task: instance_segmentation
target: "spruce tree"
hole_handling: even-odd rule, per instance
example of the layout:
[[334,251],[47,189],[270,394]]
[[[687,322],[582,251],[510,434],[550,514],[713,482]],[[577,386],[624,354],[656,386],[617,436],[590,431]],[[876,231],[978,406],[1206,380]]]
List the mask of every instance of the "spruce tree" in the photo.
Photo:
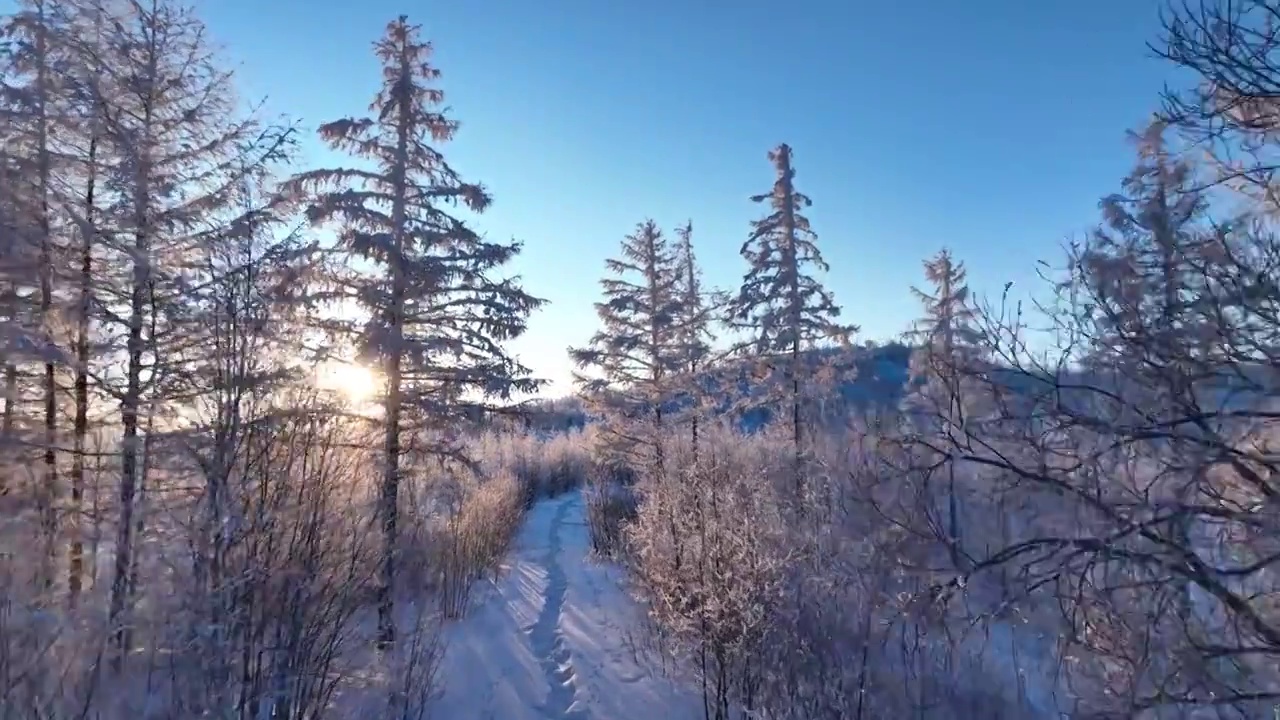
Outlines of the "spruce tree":
[[319,133],[329,147],[367,161],[360,167],[313,170],[295,177],[292,186],[315,195],[308,214],[314,223],[337,223],[339,248],[357,260],[342,281],[365,316],[363,324],[349,328],[364,355],[378,362],[386,383],[381,405],[384,427],[383,468],[378,510],[384,543],[378,597],[378,645],[385,647],[394,641],[393,596],[396,574],[397,512],[403,453],[408,433],[430,453],[453,457],[461,452],[449,442],[432,440],[427,431],[450,429],[477,416],[477,410],[539,386],[502,346],[524,332],[527,316],[543,302],[524,292],[517,280],[496,275],[521,249],[520,243],[490,243],[447,208],[460,205],[478,214],[489,206],[492,198],[481,185],[464,181],[446,161],[437,146],[453,138],[459,124],[446,115],[430,43],[421,39],[420,27],[399,16],[373,46],[382,65],[383,85],[370,107],[371,117],[341,119],[321,126]]
[[[906,404],[914,417],[928,412],[922,432],[939,432],[949,439],[962,436],[959,426],[964,422],[964,394],[960,383],[981,355],[982,334],[975,324],[975,312],[970,303],[970,295],[963,263],[955,260],[946,248],[924,262],[925,276],[931,287],[925,290],[912,286],[912,292],[923,306],[924,315],[906,337],[914,346],[911,357]],[[964,557],[954,463],[947,462],[947,522],[948,544],[954,565],[960,567]]]
[[73,431],[70,478],[70,504],[64,521],[70,540],[68,571],[68,597],[71,604],[77,604],[84,579],[83,504],[87,473],[86,456],[88,450],[91,364],[90,351],[96,323],[100,269],[96,261],[102,253],[103,235],[99,226],[100,219],[109,215],[102,200],[111,193],[101,186],[105,167],[110,160],[103,154],[102,123],[98,117],[100,80],[104,73],[104,8],[93,3],[78,13],[77,39],[70,54],[81,61],[70,63],[65,78],[71,131],[65,139],[67,162],[75,179],[69,184],[62,211],[70,217],[73,232],[75,291],[71,314],[74,321],[73,358]]
[[967,283],[967,272],[962,262],[955,260],[950,251],[945,248],[924,262],[925,277],[931,287],[927,289],[912,287],[911,292],[921,303],[924,315],[907,334],[907,340],[914,345],[911,361],[911,376],[913,381],[928,383],[942,377],[954,377],[957,366],[976,358],[980,350],[983,335],[975,324],[976,313],[971,304],[970,292]]
[[796,189],[792,149],[784,143],[768,153],[777,175],[771,191],[751,198],[753,202],[767,205],[770,213],[752,223],[750,235],[739,251],[749,265],[740,288],[729,309],[729,325],[749,333],[752,340],[743,347],[752,349],[757,361],[783,364],[785,384],[783,392],[788,403],[795,458],[795,477],[797,496],[803,495],[802,463],[804,450],[802,407],[807,374],[805,352],[835,341],[846,347],[858,327],[837,322],[842,312],[830,293],[815,276],[815,271],[829,271],[816,243],[817,237],[803,211],[812,205],[811,199]]
[[1085,286],[1096,302],[1092,361],[1096,365],[1141,363],[1132,351],[1140,346],[1159,347],[1162,355],[1201,354],[1205,347],[1190,347],[1201,335],[1196,323],[1199,290],[1204,268],[1201,253],[1206,237],[1202,227],[1208,200],[1196,184],[1194,165],[1167,147],[1167,124],[1156,119],[1139,132],[1128,133],[1138,155],[1134,169],[1123,179],[1122,192],[1108,195],[1100,203],[1104,223],[1093,233],[1079,263]]
[[690,358],[687,348],[688,337],[681,332],[681,269],[674,251],[654,221],[646,220],[622,241],[620,256],[605,261],[609,275],[600,281],[605,300],[594,304],[601,326],[586,347],[569,349],[573,362],[581,371],[574,376],[592,412],[601,417],[605,441],[603,452],[621,466],[648,470],[661,468],[663,461],[663,432],[670,419],[665,406],[671,399],[669,382],[672,374],[686,368]]
[[[1104,197],[1100,204],[1104,219],[1077,260],[1078,280],[1090,299],[1086,328],[1091,335],[1086,366],[1116,385],[1129,401],[1158,417],[1177,418],[1200,411],[1203,380],[1223,372],[1213,348],[1222,339],[1221,322],[1232,315],[1238,296],[1229,289],[1214,288],[1213,278],[1234,273],[1221,267],[1205,222],[1208,200],[1197,181],[1196,168],[1189,159],[1168,145],[1168,124],[1157,118],[1140,131],[1128,133],[1138,158],[1132,171],[1123,179],[1121,191]],[[1192,478],[1214,461],[1203,443],[1176,432],[1171,436],[1163,466]],[[1172,522],[1178,542],[1190,548],[1190,520],[1180,516]],[[1179,503],[1193,502],[1200,484],[1186,481],[1173,490]],[[1180,597],[1179,613],[1191,613],[1190,589]]]
[[33,299],[37,292],[31,279],[37,276],[37,252],[29,243],[29,216],[24,210],[29,189],[21,163],[6,149],[0,149],[0,314],[0,356],[3,360],[3,407],[0,411],[0,449],[5,455],[6,461],[0,471],[0,497],[16,490],[17,468],[27,463],[27,446],[38,446],[40,442],[27,437],[29,423],[22,403],[24,367],[39,359],[40,335],[38,305]]
[[702,274],[695,255],[692,240],[692,223],[690,221],[677,229],[678,242],[676,247],[678,316],[676,320],[678,345],[683,358],[681,371],[687,375],[684,384],[691,408],[687,411],[695,462],[698,456],[699,424],[702,411],[704,379],[700,377],[710,359],[714,334],[712,328],[712,306],[703,287]]

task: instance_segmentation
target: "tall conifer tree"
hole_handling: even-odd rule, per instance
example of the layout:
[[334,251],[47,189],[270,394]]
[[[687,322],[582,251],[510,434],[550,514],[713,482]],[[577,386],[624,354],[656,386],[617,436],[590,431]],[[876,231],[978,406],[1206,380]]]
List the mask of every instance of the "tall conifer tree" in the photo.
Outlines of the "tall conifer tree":
[[410,435],[430,453],[460,458],[460,450],[449,441],[432,437],[430,431],[451,428],[478,416],[476,409],[538,387],[502,344],[524,333],[527,316],[543,302],[526,293],[516,279],[496,275],[520,251],[521,244],[488,242],[449,208],[460,206],[477,214],[488,208],[492,198],[481,185],[464,181],[447,162],[437,146],[452,139],[459,124],[445,114],[443,91],[435,86],[441,73],[432,63],[432,46],[405,16],[398,17],[373,47],[382,67],[383,85],[370,107],[371,117],[341,119],[321,126],[320,135],[330,147],[365,161],[364,166],[314,170],[295,177],[292,186],[316,195],[308,214],[314,222],[338,224],[340,249],[360,260],[341,283],[351,291],[347,296],[364,312],[364,324],[348,328],[365,356],[377,361],[386,383],[381,405],[384,426],[383,470],[378,509],[384,544],[378,602],[380,647],[394,642],[393,597],[396,575],[397,513],[404,447]]
[[674,250],[654,221],[646,220],[623,240],[619,257],[605,261],[610,275],[600,281],[605,299],[595,305],[601,325],[586,348],[570,348],[570,356],[578,367],[594,374],[576,373],[575,378],[594,413],[602,417],[607,441],[605,451],[618,461],[631,467],[660,468],[663,460],[662,433],[669,420],[666,405],[670,399],[670,377],[685,367],[688,360],[680,330],[680,267]]
[[750,334],[751,342],[747,345],[758,359],[770,362],[777,357],[784,369],[785,389],[794,446],[797,496],[803,493],[802,459],[805,448],[802,412],[806,376],[804,351],[835,341],[846,346],[858,327],[839,323],[841,311],[833,297],[814,274],[830,270],[816,244],[817,236],[803,212],[813,202],[796,188],[792,148],[784,143],[768,153],[777,175],[770,192],[751,197],[752,201],[767,205],[769,212],[764,218],[752,222],[750,235],[739,251],[749,266],[736,297],[730,303],[729,324]]

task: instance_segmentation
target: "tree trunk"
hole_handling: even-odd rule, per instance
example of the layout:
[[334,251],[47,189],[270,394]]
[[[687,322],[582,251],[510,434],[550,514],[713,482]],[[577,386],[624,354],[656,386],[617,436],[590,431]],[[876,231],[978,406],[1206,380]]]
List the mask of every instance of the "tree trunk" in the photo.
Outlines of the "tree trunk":
[[380,489],[379,508],[384,545],[378,594],[378,630],[377,645],[384,650],[395,642],[396,637],[393,613],[394,607],[393,595],[395,585],[398,532],[397,526],[399,481],[401,405],[401,366],[399,352],[394,352],[387,358],[386,367],[387,380],[386,417],[386,431],[384,447],[384,473]]
[[[391,347],[386,349],[385,366],[387,389],[385,403],[386,432],[384,446],[384,472],[380,489],[379,506],[384,545],[378,594],[378,618],[377,647],[385,649],[395,643],[394,598],[398,536],[398,496],[400,473],[402,402],[403,305],[405,290],[405,269],[402,265],[402,256],[405,240],[407,178],[410,126],[410,102],[401,99],[397,121],[397,149],[395,177],[395,196],[392,210],[395,256],[389,259],[392,287],[387,320]],[[407,50],[402,47],[400,68],[403,78],[412,76]]]
[[88,150],[88,176],[85,200],[84,226],[82,230],[80,297],[75,346],[75,362],[74,397],[75,407],[71,485],[71,504],[69,515],[71,539],[68,576],[69,600],[73,606],[77,601],[83,585],[83,563],[82,512],[85,481],[85,457],[88,428],[88,379],[90,318],[92,299],[93,246],[95,242],[94,218],[97,136],[91,138]]
[[[6,363],[4,370],[4,388],[3,417],[0,421],[0,437],[4,442],[4,450],[10,458],[17,458],[14,428],[17,402],[18,384],[18,374],[17,367],[12,363]],[[9,492],[10,473],[12,466],[0,468],[0,496],[5,496]]]
[[[143,298],[146,279],[145,260],[136,259],[130,303],[131,311],[127,343],[128,356],[126,394],[121,404],[122,436],[121,481],[119,491],[119,512],[114,572],[109,607],[109,619],[117,652],[114,665],[119,671],[126,649],[123,645],[126,635],[122,622],[129,575],[133,564],[132,555],[135,501],[140,456],[138,425],[141,388],[141,374],[143,339],[142,329],[144,306]],[[135,248],[141,255],[145,242],[140,235]]]
[[[143,449],[139,445],[139,413],[142,403],[142,379],[144,343],[144,325],[152,283],[151,208],[153,133],[155,122],[155,97],[148,94],[143,100],[132,159],[134,167],[131,191],[133,219],[132,273],[127,340],[126,389],[121,403],[122,439],[121,474],[116,552],[108,615],[115,652],[112,661],[115,671],[121,671],[130,641],[128,607],[132,595],[131,580],[135,572],[136,505],[141,484],[146,478],[138,472],[146,467],[139,462]],[[151,44],[143,77],[153,81],[158,77],[158,49]],[[148,341],[155,342],[154,331]]]
[[[125,608],[132,608],[138,593],[141,559],[137,550],[136,543],[144,534],[146,520],[148,484],[153,461],[153,448],[155,407],[149,404],[142,443],[142,450],[139,465],[138,481],[134,501],[133,526],[133,535],[135,546],[131,559],[126,586]],[[123,637],[123,645],[126,649],[132,647],[133,625],[126,625]]]
[[[940,293],[941,311],[940,320],[945,391],[947,403],[945,422],[949,446],[954,446],[955,426],[960,416],[957,364],[954,342],[954,327],[953,268],[948,258],[944,263],[942,284]],[[965,555],[963,551],[960,524],[954,459],[947,462],[948,474],[948,533],[953,565],[958,569],[963,569]]]
[[[149,202],[148,167],[139,167],[135,180],[134,209],[135,234],[132,259],[133,274],[130,292],[130,310],[127,341],[126,390],[121,403],[122,438],[121,477],[119,492],[119,511],[114,572],[110,597],[108,618],[115,647],[113,666],[118,671],[122,668],[129,637],[125,613],[134,561],[135,503],[139,485],[140,454],[138,425],[142,390],[141,375],[143,366],[144,338],[144,321],[151,270],[150,241],[146,212]],[[148,128],[151,120],[149,107],[144,122]],[[140,165],[145,165],[145,158],[140,158]]]
[[58,487],[56,442],[57,422],[56,349],[53,340],[53,266],[51,228],[48,192],[50,172],[48,140],[49,129],[46,102],[48,94],[47,29],[44,3],[37,5],[36,44],[35,112],[38,189],[37,226],[40,233],[38,267],[40,294],[41,339],[44,354],[43,379],[44,425],[41,500],[41,522],[46,544],[41,561],[41,582],[46,590],[52,587],[56,539]]
[[[146,276],[145,260],[138,258],[135,262],[134,275],[130,298],[131,311],[127,343],[128,362],[126,392],[121,404],[122,437],[121,480],[119,491],[119,511],[114,572],[109,605],[109,620],[116,646],[115,669],[120,670],[126,648],[122,646],[127,636],[122,623],[128,580],[132,564],[135,495],[138,482],[139,449],[138,418],[140,401],[143,336],[142,330],[144,306],[143,298]],[[145,242],[140,235],[135,249],[142,255]]]
[[784,151],[781,158],[781,171],[784,179],[786,196],[783,206],[783,232],[787,242],[784,251],[784,261],[788,274],[789,330],[791,334],[790,353],[788,368],[794,450],[793,468],[797,509],[802,512],[804,507],[805,483],[803,463],[803,451],[800,364],[801,349],[802,303],[799,284],[799,263],[796,238],[795,199],[791,178],[790,152],[784,145]]
[[699,465],[699,420],[696,413],[691,421],[691,448],[693,465],[696,469]]

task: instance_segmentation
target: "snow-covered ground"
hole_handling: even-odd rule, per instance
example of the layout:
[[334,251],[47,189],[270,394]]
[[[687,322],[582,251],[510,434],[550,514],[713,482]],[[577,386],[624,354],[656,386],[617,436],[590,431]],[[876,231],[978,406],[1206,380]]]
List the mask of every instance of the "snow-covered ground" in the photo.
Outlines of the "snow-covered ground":
[[621,570],[592,559],[582,494],[575,491],[532,507],[497,583],[475,588],[480,600],[466,617],[446,630],[447,646],[440,675],[445,691],[434,707],[435,717],[510,720],[558,718],[614,720],[685,720],[702,716],[702,701],[698,692],[666,675],[655,653],[637,653],[632,640],[641,640],[640,610],[621,587]]

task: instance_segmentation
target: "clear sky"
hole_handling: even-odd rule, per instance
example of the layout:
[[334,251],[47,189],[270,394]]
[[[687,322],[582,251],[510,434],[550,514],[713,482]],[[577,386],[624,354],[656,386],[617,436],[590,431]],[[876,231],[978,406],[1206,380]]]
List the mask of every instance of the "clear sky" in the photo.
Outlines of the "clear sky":
[[[711,284],[734,288],[744,269],[737,251],[758,208],[747,197],[768,190],[773,178],[766,151],[784,140],[794,147],[798,186],[815,200],[810,216],[832,269],[826,280],[865,338],[885,340],[902,331],[917,312],[907,288],[921,278],[920,260],[945,244],[968,263],[974,292],[996,294],[1008,280],[1025,290],[1036,284],[1036,260],[1058,260],[1060,243],[1096,222],[1098,197],[1114,190],[1132,162],[1123,130],[1145,122],[1171,73],[1143,44],[1157,37],[1159,0],[927,0],[870,3],[851,0],[460,0],[449,3],[406,0],[208,0],[201,12],[240,69],[243,90],[312,127],[319,122],[364,111],[380,79],[369,45],[396,14],[407,13],[435,44],[447,99],[463,128],[445,152],[460,173],[491,188],[496,201],[479,225],[495,239],[518,238],[527,244],[517,268],[530,291],[551,301],[515,349],[560,394],[569,391],[566,346],[583,343],[595,329],[594,302],[604,260],[638,221],[651,216],[667,229],[692,218],[698,251]],[[317,144],[309,146],[310,160],[327,160]]]

